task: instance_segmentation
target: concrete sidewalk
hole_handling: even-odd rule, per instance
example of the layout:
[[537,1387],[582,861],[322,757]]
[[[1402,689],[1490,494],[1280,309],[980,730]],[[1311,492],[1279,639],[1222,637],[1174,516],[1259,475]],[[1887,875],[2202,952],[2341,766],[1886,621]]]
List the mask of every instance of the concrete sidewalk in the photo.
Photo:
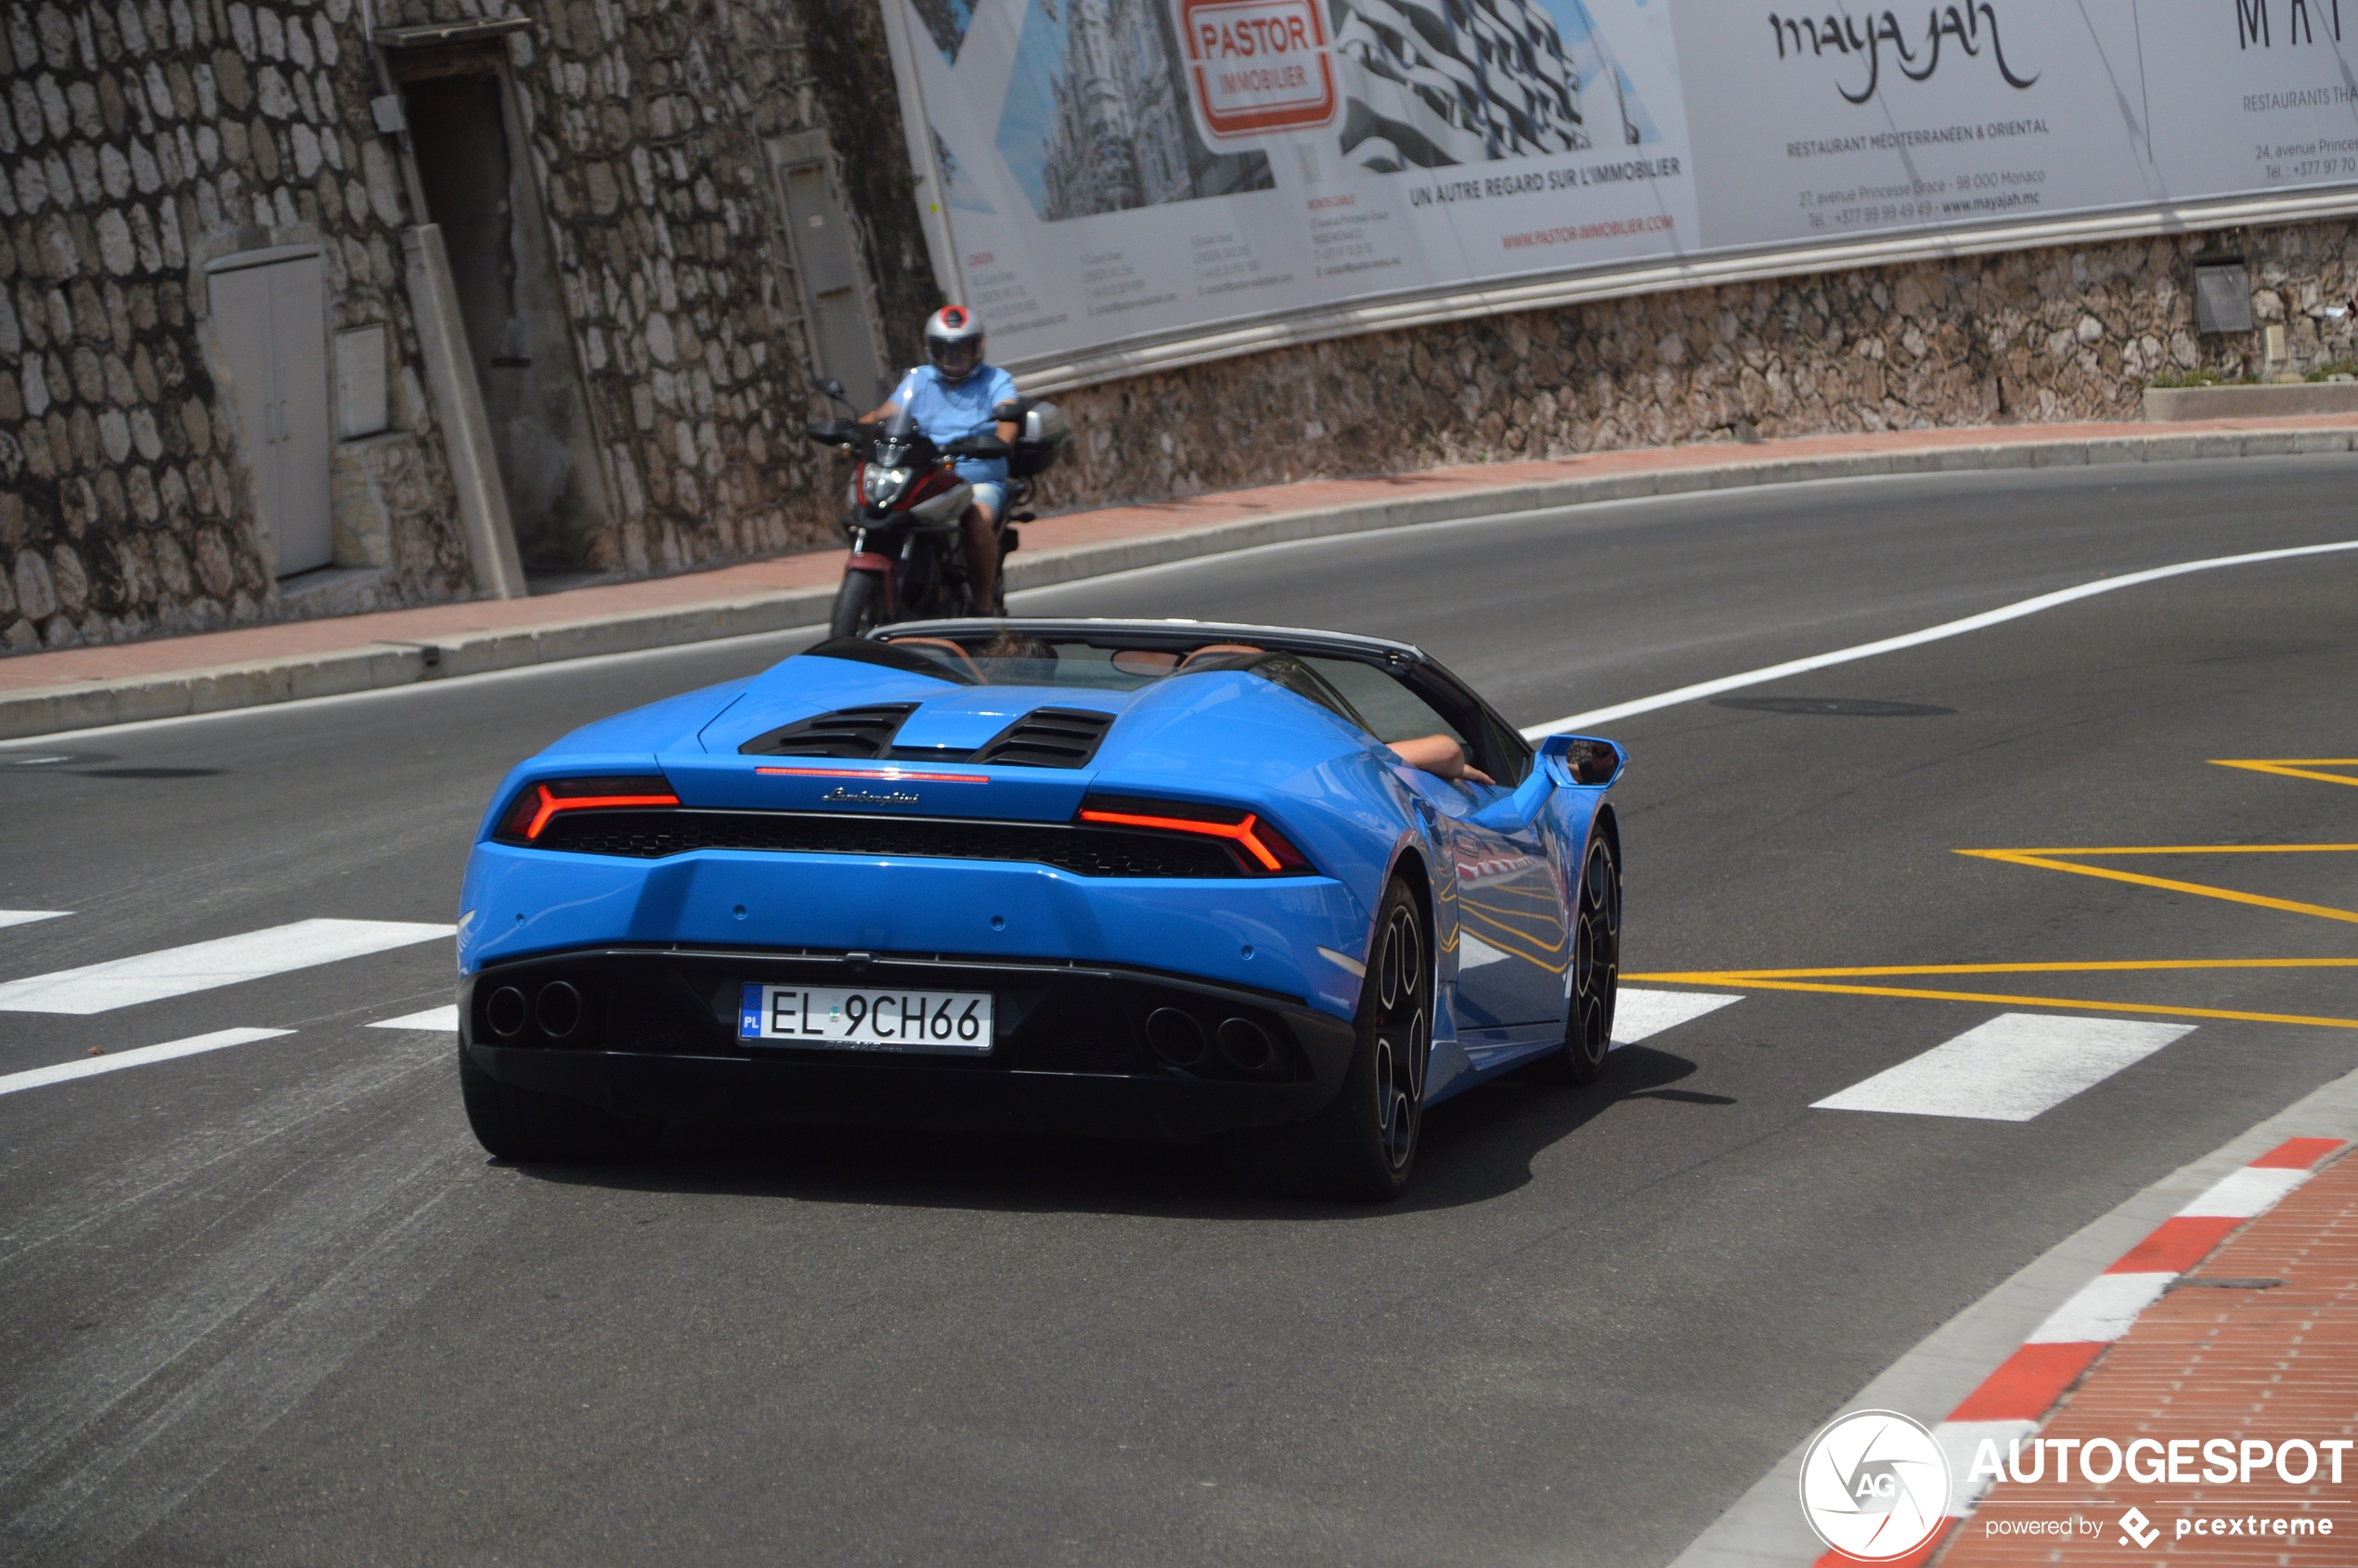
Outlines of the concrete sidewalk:
[[[1988,1568],[2033,1563],[2119,1563],[2124,1558],[2221,1565],[2348,1564],[2358,1560],[2358,1457],[2347,1445],[2358,1436],[2358,1155],[2345,1155],[2243,1229],[2184,1277],[2105,1351],[2039,1435],[2068,1443],[2193,1440],[2189,1482],[2151,1486],[2054,1480],[2009,1486],[2010,1507],[1968,1517],[1951,1534],[1955,1544],[1932,1559],[1943,1568]],[[2202,1442],[2229,1439],[2238,1460],[2235,1481],[2206,1480]],[[2128,1547],[2119,1519],[2134,1505],[2159,1533],[2147,1549]],[[2057,1522],[2058,1535],[2027,1534],[2028,1521]],[[1997,1534],[1984,1524],[1993,1511],[2012,1533]],[[2272,1461],[2287,1443],[2294,1445],[2283,1469]],[[2339,1455],[2317,1451],[2327,1441],[2345,1445]]]
[[[1017,590],[1300,538],[1652,496],[1855,476],[2050,466],[2079,466],[2358,450],[2358,415],[2326,415],[2266,420],[2016,426],[1877,434],[1621,451],[1563,459],[1440,469],[1382,478],[1314,482],[1062,515],[1023,526],[1022,550],[1009,560],[1008,587]],[[0,658],[0,740],[382,688],[554,661],[823,624],[844,558],[832,549],[667,578],[587,588],[521,600],[465,603]]]

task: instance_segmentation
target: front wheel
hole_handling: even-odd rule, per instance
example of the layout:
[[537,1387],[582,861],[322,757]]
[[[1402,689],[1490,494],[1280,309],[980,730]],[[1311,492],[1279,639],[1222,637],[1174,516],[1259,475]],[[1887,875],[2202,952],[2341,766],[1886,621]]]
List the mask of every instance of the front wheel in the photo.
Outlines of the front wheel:
[[882,613],[882,584],[874,574],[864,571],[848,571],[839,586],[831,615],[830,636],[837,638],[862,636],[879,624]]
[[1250,1180],[1285,1191],[1367,1201],[1390,1201],[1406,1189],[1419,1146],[1425,1076],[1432,1038],[1433,964],[1419,901],[1406,881],[1394,880],[1380,906],[1359,1004],[1356,1048],[1339,1095],[1309,1121],[1259,1131],[1239,1148],[1239,1164]]
[[1573,949],[1567,980],[1567,1013],[1564,1047],[1546,1059],[1549,1076],[1576,1084],[1593,1083],[1601,1074],[1610,1047],[1617,999],[1619,953],[1622,929],[1622,884],[1617,860],[1609,842],[1600,836],[1591,841],[1584,865],[1573,930]]

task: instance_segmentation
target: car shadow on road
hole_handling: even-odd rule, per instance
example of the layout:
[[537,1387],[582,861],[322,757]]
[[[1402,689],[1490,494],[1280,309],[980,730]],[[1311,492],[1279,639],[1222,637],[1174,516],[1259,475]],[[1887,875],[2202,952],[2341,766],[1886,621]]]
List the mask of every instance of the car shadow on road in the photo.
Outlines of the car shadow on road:
[[652,1155],[633,1164],[599,1167],[528,1163],[517,1168],[539,1181],[627,1191],[785,1198],[802,1201],[1036,1212],[1075,1212],[1226,1221],[1378,1218],[1478,1204],[1527,1186],[1535,1158],[1624,1102],[1647,1098],[1720,1107],[1734,1101],[1670,1087],[1698,1070],[1687,1057],[1631,1045],[1613,1052],[1600,1081],[1587,1086],[1559,1085],[1511,1075],[1455,1098],[1428,1116],[1414,1184],[1402,1200],[1382,1205],[1273,1197],[1239,1185],[1220,1148],[998,1134],[714,1122],[674,1122]]

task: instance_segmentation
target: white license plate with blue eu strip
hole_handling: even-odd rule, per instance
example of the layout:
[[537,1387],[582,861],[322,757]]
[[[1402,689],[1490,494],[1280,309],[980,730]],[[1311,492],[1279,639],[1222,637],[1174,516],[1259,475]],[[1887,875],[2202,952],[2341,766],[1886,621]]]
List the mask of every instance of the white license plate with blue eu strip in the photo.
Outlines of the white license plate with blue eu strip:
[[740,1038],[745,1042],[816,1049],[980,1056],[989,1054],[993,1045],[992,994],[889,990],[783,986],[745,983],[741,991]]

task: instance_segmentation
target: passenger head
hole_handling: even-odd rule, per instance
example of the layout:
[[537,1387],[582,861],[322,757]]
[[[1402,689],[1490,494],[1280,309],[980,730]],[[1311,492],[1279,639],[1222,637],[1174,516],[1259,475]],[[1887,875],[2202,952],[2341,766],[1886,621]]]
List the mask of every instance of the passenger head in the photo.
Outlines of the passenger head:
[[1003,627],[976,655],[980,658],[1016,659],[1054,661],[1056,656],[1052,647],[1037,636]]

